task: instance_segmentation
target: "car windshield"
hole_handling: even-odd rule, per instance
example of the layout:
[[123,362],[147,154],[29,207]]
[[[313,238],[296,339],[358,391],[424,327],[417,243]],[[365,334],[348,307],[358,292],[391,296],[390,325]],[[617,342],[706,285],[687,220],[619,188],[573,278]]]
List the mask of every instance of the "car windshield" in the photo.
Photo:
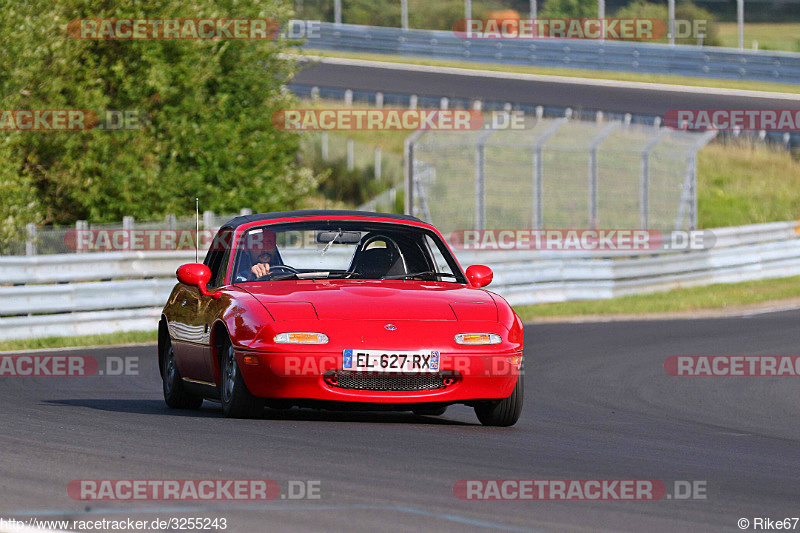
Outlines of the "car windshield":
[[251,228],[242,233],[237,242],[232,276],[233,282],[272,281],[307,279],[382,279],[415,280],[467,283],[454,258],[439,236],[427,229],[400,224],[348,221],[321,221],[265,225]]

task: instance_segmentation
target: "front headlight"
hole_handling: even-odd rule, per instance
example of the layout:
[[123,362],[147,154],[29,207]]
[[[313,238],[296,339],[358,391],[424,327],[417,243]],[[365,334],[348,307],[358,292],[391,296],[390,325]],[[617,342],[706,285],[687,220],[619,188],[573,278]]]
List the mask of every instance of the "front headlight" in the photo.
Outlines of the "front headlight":
[[455,343],[463,345],[484,345],[499,344],[502,340],[499,334],[488,333],[464,333],[455,335]]
[[274,343],[291,344],[327,344],[329,340],[327,335],[321,333],[307,332],[289,332],[285,333],[280,333],[274,336]]

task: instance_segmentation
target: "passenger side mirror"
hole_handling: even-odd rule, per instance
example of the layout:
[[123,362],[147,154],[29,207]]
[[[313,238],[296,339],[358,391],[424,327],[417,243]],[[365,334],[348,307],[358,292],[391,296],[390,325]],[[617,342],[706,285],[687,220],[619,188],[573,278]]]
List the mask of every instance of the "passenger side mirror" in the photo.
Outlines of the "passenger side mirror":
[[493,279],[493,272],[488,266],[482,265],[473,265],[467,268],[466,273],[467,278],[471,285],[478,288],[489,285]]
[[206,265],[198,263],[191,263],[180,266],[176,273],[178,281],[184,284],[197,287],[202,295],[211,297],[217,299],[223,294],[219,291],[211,292],[207,291],[207,284],[210,280],[211,274],[210,269]]

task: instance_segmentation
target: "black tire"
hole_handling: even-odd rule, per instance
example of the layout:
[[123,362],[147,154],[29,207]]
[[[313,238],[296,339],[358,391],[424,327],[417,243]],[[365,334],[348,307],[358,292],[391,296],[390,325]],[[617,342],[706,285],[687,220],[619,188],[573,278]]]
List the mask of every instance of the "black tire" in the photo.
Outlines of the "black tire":
[[174,354],[170,338],[167,336],[164,343],[162,361],[163,365],[162,370],[162,381],[164,398],[166,403],[170,408],[179,409],[196,409],[200,407],[203,402],[203,398],[186,392],[183,385],[183,382],[175,362]]
[[441,406],[443,407],[425,408],[417,409],[413,410],[413,413],[418,416],[440,416],[444,414],[447,410],[447,406]]
[[220,389],[220,397],[224,415],[230,418],[254,418],[263,413],[264,405],[264,399],[253,396],[247,388],[245,384],[238,366],[233,347],[230,340],[226,338],[220,349],[220,374],[221,378]]
[[482,402],[474,407],[477,416],[482,425],[491,426],[507,427],[514,425],[518,420],[522,412],[524,391],[523,379],[523,375],[520,374],[516,385],[511,395],[505,399]]

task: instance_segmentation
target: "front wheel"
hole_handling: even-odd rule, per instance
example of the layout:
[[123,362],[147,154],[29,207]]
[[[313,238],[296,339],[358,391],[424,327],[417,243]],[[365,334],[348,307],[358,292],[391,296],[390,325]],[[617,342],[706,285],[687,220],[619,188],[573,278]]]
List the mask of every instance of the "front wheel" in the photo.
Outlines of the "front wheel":
[[507,398],[500,400],[494,400],[482,402],[474,407],[476,415],[482,424],[488,426],[495,426],[506,427],[514,425],[518,420],[521,414],[523,405],[523,375],[520,374],[516,385],[511,395]]
[[231,418],[254,418],[264,411],[264,399],[253,396],[247,388],[245,384],[236,359],[235,352],[230,340],[226,339],[221,349],[220,355],[221,385],[221,400],[224,416]]
[[176,409],[195,409],[200,407],[203,401],[202,397],[193,395],[185,391],[182,379],[175,362],[174,351],[170,340],[168,336],[164,346],[163,367],[162,372],[163,392],[165,401],[169,407]]

